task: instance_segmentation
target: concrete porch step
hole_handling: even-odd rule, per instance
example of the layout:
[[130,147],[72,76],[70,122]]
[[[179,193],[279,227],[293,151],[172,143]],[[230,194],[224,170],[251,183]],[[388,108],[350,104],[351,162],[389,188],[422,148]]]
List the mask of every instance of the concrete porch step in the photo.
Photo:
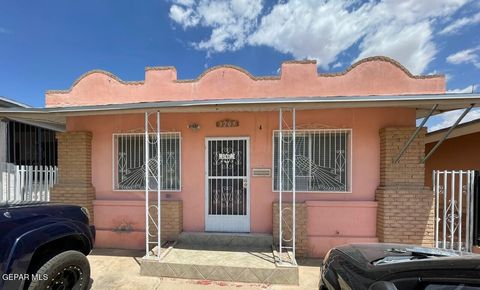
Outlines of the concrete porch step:
[[[279,264],[272,248],[272,235],[258,234],[214,233],[197,233],[185,232],[180,235],[178,240],[170,247],[162,249],[161,260],[157,260],[156,256],[145,257],[140,261],[141,275],[150,276],[192,279],[271,284],[277,284],[298,285],[299,274],[297,266]],[[156,247],[152,252],[157,253]]]
[[227,248],[231,247],[242,248],[267,248],[272,246],[273,242],[272,236],[267,234],[257,234],[235,233],[224,233],[202,232],[182,232],[178,239],[178,243],[184,245],[192,245],[208,247],[223,247]]

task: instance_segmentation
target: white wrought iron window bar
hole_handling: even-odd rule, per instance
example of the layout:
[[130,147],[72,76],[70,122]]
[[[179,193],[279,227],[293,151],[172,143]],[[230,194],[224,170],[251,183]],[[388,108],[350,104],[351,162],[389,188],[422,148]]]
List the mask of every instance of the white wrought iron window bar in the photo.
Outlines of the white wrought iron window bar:
[[[114,167],[113,178],[114,191],[133,191],[145,189],[145,134],[143,133],[117,133],[113,135],[113,144],[114,148],[113,153]],[[161,132],[159,146],[157,145],[156,138],[156,133],[149,133],[148,141],[149,150],[151,157],[148,161],[150,168],[154,168],[154,174],[155,176],[157,161],[157,146],[160,150],[159,157],[159,163],[162,175],[161,182],[161,190],[174,192],[181,190],[181,132]],[[158,185],[151,180],[150,187],[155,188]]]
[[[294,137],[292,130],[286,130],[281,131],[282,137],[280,137],[280,131],[276,130],[273,135],[273,166],[274,170],[273,175],[273,191],[279,191],[280,179],[282,179],[282,191],[288,192],[292,191],[293,182],[296,181],[296,190],[303,192],[350,192],[349,172],[350,144],[351,129],[313,129],[295,130],[296,133]],[[293,165],[295,163],[296,179],[292,179]],[[283,170],[283,174],[280,178],[279,173],[279,165],[282,164]],[[280,138],[283,140],[282,144],[279,148],[279,142]],[[295,146],[293,146],[293,138],[295,137]],[[280,156],[282,156],[282,162],[279,163]],[[297,158],[292,158],[294,154]]]

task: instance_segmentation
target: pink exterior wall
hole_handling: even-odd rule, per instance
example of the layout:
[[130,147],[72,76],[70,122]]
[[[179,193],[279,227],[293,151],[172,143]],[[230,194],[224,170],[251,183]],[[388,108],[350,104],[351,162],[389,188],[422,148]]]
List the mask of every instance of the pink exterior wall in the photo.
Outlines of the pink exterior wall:
[[309,246],[309,256],[323,257],[330,248],[343,244],[352,243],[378,242],[376,235],[377,203],[373,201],[307,201],[307,206],[308,216],[307,227]]
[[[311,245],[311,255],[321,256],[332,244],[359,241],[375,242],[376,209],[374,199],[374,193],[379,181],[379,129],[388,126],[414,126],[416,112],[412,109],[381,108],[383,109],[349,109],[306,111],[297,111],[297,123],[299,127],[314,124],[330,127],[352,129],[352,193],[297,193],[297,202],[308,201],[308,234]],[[204,231],[204,143],[206,137],[225,136],[250,136],[250,168],[272,168],[272,133],[278,126],[278,112],[233,112],[231,113],[201,113],[163,114],[161,130],[182,132],[182,192],[171,193],[166,198],[183,200],[184,222],[183,226],[185,231]],[[68,131],[89,131],[93,132],[92,147],[92,172],[93,184],[96,190],[96,199],[94,207],[98,237],[97,246],[117,247],[122,239],[125,248],[143,248],[145,222],[144,224],[143,192],[121,192],[112,190],[112,134],[143,130],[143,114],[119,115],[74,117],[68,118]],[[272,202],[277,200],[278,194],[273,192],[271,177],[251,177],[251,232],[260,233],[272,233]],[[133,224],[135,232],[131,235],[113,233],[112,231],[121,221],[128,221]],[[225,118],[240,120],[240,126],[236,128],[216,128],[215,122]],[[200,124],[201,129],[197,132],[187,129],[187,125],[193,122]]]
[[[80,77],[69,90],[46,92],[46,107],[78,106],[165,101],[264,98],[280,97],[421,94],[445,93],[445,78],[441,76],[413,76],[397,62],[383,57],[374,57],[357,62],[344,73],[332,74],[318,74],[316,63],[311,61],[282,63],[280,77],[254,77],[239,67],[223,66],[210,69],[194,80],[177,80],[175,67],[147,68],[145,81],[131,82],[122,81],[111,73],[100,71],[91,71]],[[364,109],[338,109],[297,112],[297,125],[302,126],[352,129],[352,157],[351,161],[352,189],[351,193],[297,193],[298,202],[307,201],[308,217],[308,238],[310,242],[310,254],[317,256],[323,255],[328,248],[339,243],[357,241],[376,241],[376,206],[374,194],[379,182],[379,158],[380,154],[379,129],[390,126],[415,126],[415,110],[403,108],[368,108]],[[251,168],[272,168],[272,131],[278,128],[278,112],[230,112],[226,113],[162,113],[162,131],[180,131],[182,135],[182,192],[165,194],[165,199],[179,199],[183,201],[183,226],[185,231],[204,231],[204,146],[206,137],[225,136],[250,136]],[[94,203],[95,221],[98,231],[97,246],[109,247],[142,248],[144,244],[145,221],[143,204],[144,192],[116,192],[112,190],[112,134],[132,131],[143,132],[143,114],[109,115],[67,117],[67,131],[89,131],[93,132],[92,147],[92,177],[96,192],[96,199]],[[251,205],[251,232],[272,233],[272,202],[277,199],[277,193],[272,192],[272,177],[251,177],[250,187]],[[135,230],[130,234],[119,234],[111,231],[123,221],[131,222]],[[236,128],[216,128],[215,122],[226,118],[239,120],[240,126]],[[198,132],[193,132],[186,126],[191,123],[199,123],[201,128]]]
[[174,67],[165,67],[147,68],[145,77],[145,81],[127,82],[121,80],[113,74],[103,71],[92,71],[85,74],[78,79],[69,90],[59,91],[47,91],[46,96],[46,107],[53,107],[129,103],[163,101],[227,99],[262,98],[282,97],[376,95],[445,93],[445,76],[413,76],[403,67],[393,60],[383,57],[375,57],[362,60],[353,65],[345,73],[329,74],[318,74],[315,61],[287,62],[282,64],[280,76],[254,77],[244,70],[238,67],[226,66],[215,67],[206,71],[195,80],[177,80],[176,71]]

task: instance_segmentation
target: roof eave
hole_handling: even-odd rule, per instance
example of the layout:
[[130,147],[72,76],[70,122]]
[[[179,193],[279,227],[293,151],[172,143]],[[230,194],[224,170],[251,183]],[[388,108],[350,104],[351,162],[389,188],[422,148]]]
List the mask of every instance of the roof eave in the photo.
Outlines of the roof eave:
[[434,104],[439,104],[436,114],[451,110],[463,108],[471,104],[480,103],[480,94],[474,93],[472,94],[441,94],[419,95],[353,96],[315,97],[294,97],[272,98],[234,99],[157,102],[85,106],[42,108],[0,108],[0,116],[12,115],[47,115],[60,117],[125,113],[137,113],[152,110],[159,110],[163,112],[208,112],[231,111],[270,111],[286,107],[294,107],[300,110],[315,109],[386,107],[404,107],[417,109],[417,117],[421,118],[429,111]]

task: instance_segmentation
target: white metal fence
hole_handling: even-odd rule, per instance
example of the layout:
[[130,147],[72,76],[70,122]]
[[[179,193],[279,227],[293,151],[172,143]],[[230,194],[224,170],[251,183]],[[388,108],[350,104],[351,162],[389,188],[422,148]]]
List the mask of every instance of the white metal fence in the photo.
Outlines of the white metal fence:
[[475,170],[446,171],[433,171],[433,184],[435,196],[435,214],[436,218],[435,229],[435,246],[439,248],[450,249],[469,252],[472,250],[474,217],[474,190]]
[[0,188],[1,192],[0,197],[0,202],[37,201],[49,201],[50,197],[50,189],[57,181],[57,176],[58,170],[56,166],[21,166],[9,163],[0,162]]

